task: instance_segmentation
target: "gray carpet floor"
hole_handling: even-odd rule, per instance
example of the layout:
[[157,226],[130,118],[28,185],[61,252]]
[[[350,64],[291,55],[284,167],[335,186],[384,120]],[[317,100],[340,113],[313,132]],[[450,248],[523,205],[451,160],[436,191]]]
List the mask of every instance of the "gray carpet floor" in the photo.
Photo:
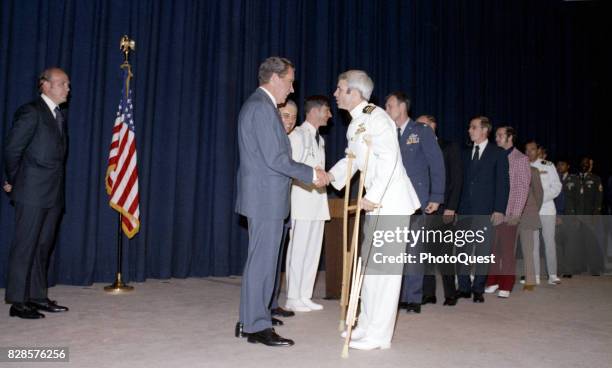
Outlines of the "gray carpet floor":
[[563,284],[556,286],[542,285],[533,292],[523,292],[518,284],[508,300],[488,295],[484,304],[475,304],[464,298],[454,307],[442,306],[439,287],[438,304],[424,306],[421,314],[399,313],[394,339],[390,350],[368,352],[351,350],[348,360],[340,357],[343,342],[338,333],[339,301],[321,299],[323,287],[322,281],[317,283],[315,300],[326,307],[323,311],[304,313],[285,319],[285,326],[277,327],[277,333],[296,340],[296,346],[289,348],[270,348],[233,337],[233,329],[237,318],[240,286],[240,278],[202,278],[155,280],[132,284],[136,291],[122,295],[106,295],[100,283],[90,287],[58,286],[50,289],[50,296],[72,309],[68,313],[48,314],[46,319],[32,321],[10,318],[7,305],[0,310],[0,347],[27,346],[65,346],[69,348],[70,363],[0,363],[1,367],[254,367],[577,367],[612,367],[612,276],[581,276],[563,280]]

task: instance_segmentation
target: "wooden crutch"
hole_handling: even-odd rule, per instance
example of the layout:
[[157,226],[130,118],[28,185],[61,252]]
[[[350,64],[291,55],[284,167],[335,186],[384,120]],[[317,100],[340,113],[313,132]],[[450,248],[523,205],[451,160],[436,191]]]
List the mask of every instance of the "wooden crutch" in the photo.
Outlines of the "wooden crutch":
[[[371,145],[369,141],[365,141],[368,147],[365,160],[365,165],[360,175],[359,187],[358,192],[357,202],[355,206],[346,206],[348,210],[355,209],[356,213],[350,252],[349,250],[350,263],[348,267],[352,267],[352,273],[349,302],[345,317],[346,321],[345,323],[347,327],[345,341],[341,355],[344,358],[348,358],[348,350],[352,332],[352,329],[355,324],[358,304],[365,271],[362,264],[362,257],[357,257],[357,250],[361,210],[361,200],[363,196],[363,191],[365,179],[367,172],[369,158]],[[343,307],[343,312],[346,310]]]
[[340,304],[341,312],[339,327],[339,331],[344,331],[346,315],[348,305],[349,295],[350,277],[352,269],[352,245],[350,251],[348,248],[348,218],[351,206],[349,206],[350,202],[350,192],[351,182],[352,166],[355,156],[351,152],[347,152],[347,173],[345,183],[345,189],[343,213],[343,241],[342,245],[343,267]]

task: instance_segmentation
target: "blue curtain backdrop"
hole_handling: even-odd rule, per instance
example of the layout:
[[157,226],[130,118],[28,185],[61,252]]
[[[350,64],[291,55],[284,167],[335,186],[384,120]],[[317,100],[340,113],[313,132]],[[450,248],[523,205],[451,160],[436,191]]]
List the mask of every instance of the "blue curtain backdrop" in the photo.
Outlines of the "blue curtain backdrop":
[[[136,40],[136,52],[132,55],[141,197],[142,228],[134,239],[126,243],[124,276],[130,280],[158,278],[240,274],[246,254],[247,232],[233,211],[237,162],[236,127],[240,105],[257,86],[257,66],[268,55],[284,55],[295,62],[297,79],[295,98],[301,107],[304,97],[313,94],[333,95],[338,73],[350,68],[366,69],[376,82],[373,101],[382,105],[387,92],[402,89],[413,98],[413,116],[424,113],[438,116],[441,136],[465,143],[468,118],[479,113],[490,116],[495,123],[517,126],[521,138],[536,138],[549,149],[549,157],[594,155],[599,173],[608,168],[610,160],[606,137],[598,132],[611,119],[604,112],[604,88],[610,84],[610,14],[606,1],[576,2],[556,1],[428,0],[275,1],[257,0],[187,1],[68,0],[64,1],[3,0],[0,7],[0,136],[6,136],[16,107],[36,97],[36,76],[45,66],[56,65],[66,69],[72,80],[69,119],[70,148],[67,169],[67,205],[50,271],[50,282],[81,285],[112,280],[115,272],[117,214],[108,207],[103,184],[111,132],[121,89],[119,39],[124,33]],[[14,211],[5,195],[0,196],[0,288],[5,284],[7,256],[14,225]],[[343,155],[348,117],[334,106],[334,119],[325,133],[330,166]]]

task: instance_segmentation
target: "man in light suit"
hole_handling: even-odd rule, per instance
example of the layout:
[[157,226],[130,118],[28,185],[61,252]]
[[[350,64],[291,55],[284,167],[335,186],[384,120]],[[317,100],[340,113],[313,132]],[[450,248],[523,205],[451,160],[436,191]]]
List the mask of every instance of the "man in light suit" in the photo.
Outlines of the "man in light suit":
[[[535,141],[531,141],[526,144],[526,155],[529,157],[530,165],[539,170],[544,194],[543,203],[540,212],[540,217],[542,225],[541,232],[544,240],[547,270],[549,276],[548,283],[552,285],[560,284],[561,280],[557,275],[557,265],[555,235],[556,219],[556,209],[554,200],[560,193],[562,189],[562,185],[557,172],[555,166],[552,162],[539,158],[541,151],[539,145]],[[540,284],[540,234],[538,230],[534,234],[534,258],[535,266],[536,284]]]
[[64,312],[69,309],[59,305],[48,298],[47,287],[48,262],[54,246],[57,228],[61,218],[64,206],[64,189],[65,161],[67,152],[66,113],[58,106],[66,102],[70,89],[70,82],[66,73],[60,68],[49,68],[42,73],[39,79],[40,98],[22,106],[16,111],[13,124],[6,139],[4,150],[5,169],[7,179],[3,186],[15,205],[16,215],[15,232],[9,256],[5,302],[12,304],[9,315],[26,319],[37,319],[45,317],[38,311],[55,312]]
[[[326,188],[316,188],[311,184],[294,180],[291,191],[291,229],[286,261],[287,293],[286,308],[295,312],[306,312],[324,309],[322,305],[311,300],[318,267],[323,237],[325,221],[330,219]],[[306,99],[304,107],[306,120],[289,135],[294,160],[312,167],[325,167],[325,147],[323,138],[319,135],[319,128],[326,125],[331,116],[329,101],[325,96],[312,96]]]
[[[418,195],[422,207],[412,219],[411,228],[415,230],[423,228],[431,228],[433,218],[425,216],[435,213],[444,200],[445,186],[445,170],[442,152],[436,140],[434,132],[424,123],[416,122],[409,117],[410,101],[405,93],[398,91],[390,94],[386,100],[386,110],[395,123],[403,162],[406,172]],[[435,303],[435,298],[423,298],[423,286],[424,264],[407,264],[404,276],[400,301],[400,306],[405,308],[408,312],[413,311],[420,314],[421,308],[421,303]],[[411,253],[417,256],[424,251],[424,245],[421,243],[409,248]]]
[[262,343],[269,346],[291,346],[295,342],[278,336],[272,327],[270,304],[273,291],[284,219],[289,215],[289,191],[292,178],[321,185],[328,184],[326,173],[320,168],[312,168],[291,159],[289,142],[277,109],[277,104],[283,103],[288,95],[293,92],[294,66],[288,59],[277,57],[270,57],[260,65],[258,77],[260,86],[243,105],[239,114],[238,129],[238,138],[240,161],[237,178],[237,189],[236,212],[247,217],[249,232],[248,254],[243,274],[241,293],[240,318],[234,333],[238,337],[247,337],[250,343]]
[[[470,120],[469,135],[473,145],[470,149],[465,150],[463,156],[464,178],[459,208],[460,222],[458,226],[475,231],[487,229],[484,238],[480,244],[476,242],[466,245],[456,251],[470,254],[474,249],[477,256],[490,256],[491,242],[495,235],[495,227],[503,222],[508,201],[509,189],[509,165],[506,152],[501,148],[489,142],[488,137],[492,129],[492,124],[486,116],[478,116]],[[462,264],[457,265],[458,281],[458,297],[469,298],[473,295],[473,303],[484,303],[483,295],[487,276],[488,264],[477,263],[475,269],[475,275],[473,283],[470,279],[470,267]]]
[[[355,156],[351,172],[347,173],[347,157],[338,161],[329,172],[329,178],[334,187],[339,190],[344,187],[346,180],[353,176],[357,170],[364,171],[368,149],[370,147],[367,172],[364,182],[366,193],[361,200],[362,208],[367,212],[364,223],[366,234],[372,234],[371,229],[405,229],[409,227],[410,216],[421,206],[417,195],[404,169],[393,120],[379,107],[368,103],[373,87],[373,82],[365,72],[358,70],[349,70],[339,76],[336,90],[334,94],[339,108],[349,111],[352,119],[347,131],[347,151]],[[361,304],[358,327],[352,333],[351,348],[366,350],[389,348],[394,328],[401,284],[403,264],[396,264],[382,270],[369,270],[378,267],[371,256],[381,249],[394,247],[405,251],[405,242],[396,241],[374,250],[370,239],[366,236],[361,246],[361,257],[366,264],[361,297]]]

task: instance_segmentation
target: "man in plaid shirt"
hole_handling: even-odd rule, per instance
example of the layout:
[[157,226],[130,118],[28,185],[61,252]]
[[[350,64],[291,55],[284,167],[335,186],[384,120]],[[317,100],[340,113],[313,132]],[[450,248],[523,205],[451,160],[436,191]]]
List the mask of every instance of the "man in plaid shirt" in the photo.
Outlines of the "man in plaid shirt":
[[497,227],[492,250],[496,257],[497,262],[492,264],[489,270],[485,292],[492,293],[499,289],[497,296],[504,298],[509,297],[515,280],[515,251],[518,223],[527,199],[531,177],[529,158],[513,146],[516,138],[516,131],[511,127],[505,126],[497,129],[496,134],[496,142],[498,146],[506,150],[508,155],[510,187],[504,222]]

